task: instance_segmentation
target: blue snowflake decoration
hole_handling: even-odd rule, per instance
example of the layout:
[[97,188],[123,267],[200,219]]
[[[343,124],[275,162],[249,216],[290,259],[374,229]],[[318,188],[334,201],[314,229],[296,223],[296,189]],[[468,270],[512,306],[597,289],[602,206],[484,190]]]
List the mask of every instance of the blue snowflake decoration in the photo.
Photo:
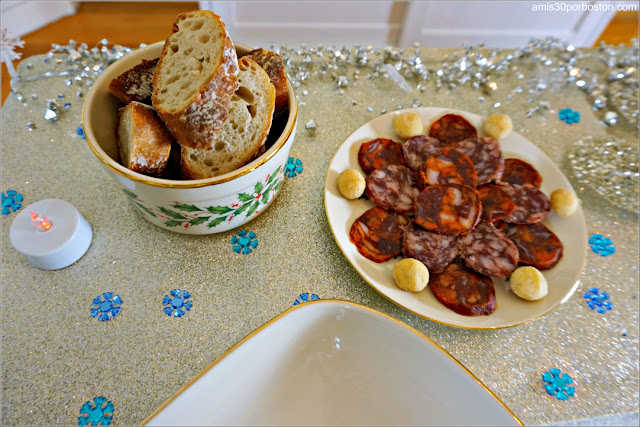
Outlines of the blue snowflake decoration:
[[114,408],[113,403],[105,398],[106,397],[94,397],[93,401],[86,401],[79,411],[81,415],[78,419],[78,425],[83,426],[90,425],[94,426],[101,425],[105,426],[111,424],[113,418]]
[[162,301],[162,304],[167,307],[162,308],[166,314],[170,316],[176,317],[180,317],[184,315],[188,311],[192,308],[193,302],[191,299],[191,294],[185,290],[175,289],[169,292],[170,295],[165,295]]
[[247,232],[246,230],[242,230],[235,235],[231,238],[232,249],[237,253],[242,254],[248,254],[258,247],[257,235],[253,231]]
[[77,135],[81,137],[82,139],[86,139],[83,128],[82,124],[81,126],[78,127],[76,131]]
[[296,159],[292,157],[289,157],[285,166],[285,170],[284,172],[285,176],[290,177],[288,178],[295,177],[303,171],[302,161],[300,159]]
[[90,313],[92,317],[96,318],[100,321],[107,321],[119,314],[121,310],[122,299],[117,295],[115,295],[111,292],[105,292],[101,296],[97,296],[92,302],[92,306],[90,309]]
[[22,206],[23,199],[23,195],[14,190],[8,190],[6,196],[4,192],[1,195],[2,215],[7,215],[11,213],[19,210]]
[[294,301],[293,306],[294,306],[310,301],[317,300],[321,299],[314,293],[313,292],[310,296],[309,293],[305,292],[305,293],[300,294],[296,300]]
[[605,313],[613,309],[613,305],[610,301],[610,296],[605,292],[600,292],[599,288],[591,287],[584,295],[587,305],[591,310],[595,310],[601,314]]
[[570,108],[565,108],[567,109],[563,109],[559,110],[559,118],[561,121],[565,121],[567,124],[571,124],[580,122],[580,113],[577,111],[575,111]]
[[592,251],[605,257],[611,255],[615,253],[615,247],[611,239],[607,237],[604,237],[600,234],[594,234],[589,238],[588,242]]
[[543,374],[542,378],[545,383],[545,390],[551,395],[555,396],[558,400],[566,401],[569,397],[573,397],[575,392],[575,388],[569,385],[573,383],[573,381],[567,373],[561,374],[561,369],[553,368]]

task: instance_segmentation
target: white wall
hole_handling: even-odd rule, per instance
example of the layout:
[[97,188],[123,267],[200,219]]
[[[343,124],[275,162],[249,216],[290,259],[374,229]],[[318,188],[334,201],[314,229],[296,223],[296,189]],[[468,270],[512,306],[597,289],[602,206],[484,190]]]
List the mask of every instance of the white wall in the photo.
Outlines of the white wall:
[[19,37],[34,31],[65,16],[71,15],[76,13],[78,2],[72,1],[9,1],[3,0],[1,3],[1,21],[2,29],[7,29],[11,37]]

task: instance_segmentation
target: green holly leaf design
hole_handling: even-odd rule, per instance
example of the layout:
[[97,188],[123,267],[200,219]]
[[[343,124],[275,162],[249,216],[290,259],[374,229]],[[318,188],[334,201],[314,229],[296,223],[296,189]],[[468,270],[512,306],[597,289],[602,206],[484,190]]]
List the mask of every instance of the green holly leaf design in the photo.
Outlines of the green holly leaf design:
[[271,183],[277,176],[280,171],[280,170],[282,166],[280,166],[272,173],[267,182],[267,184]]
[[246,210],[251,204],[251,202],[248,202],[239,207],[235,212],[235,214],[236,216],[240,214]]
[[190,220],[189,223],[191,225],[198,225],[203,223],[210,219],[212,217],[206,216],[208,217],[200,217]]
[[226,206],[211,206],[207,208],[207,212],[208,211],[214,214],[221,215],[233,211],[233,209]]
[[156,215],[150,210],[144,206],[138,203],[136,203],[136,206],[140,208],[143,212],[148,214],[152,216],[152,217],[156,217]]
[[254,191],[256,194],[260,194],[263,188],[263,186],[261,182],[257,182],[255,186]]
[[181,225],[182,223],[181,221],[173,220],[167,220],[164,224],[169,227],[172,227]]
[[123,192],[128,196],[133,199],[137,199],[137,195],[130,191],[126,189],[123,189]]
[[192,212],[198,212],[202,211],[202,209],[194,205],[178,204],[172,206],[175,208],[183,211]]
[[175,219],[187,219],[179,213],[175,212],[163,207],[158,206],[159,209],[168,216]]
[[222,217],[218,217],[208,223],[208,227],[211,228],[212,228],[224,222],[227,218],[226,216]]
[[274,188],[275,191],[279,190],[282,185],[283,181],[278,181]]
[[260,205],[260,201],[256,200],[251,206],[247,212],[246,217],[250,217],[256,210],[259,206]]
[[242,202],[246,202],[251,200],[255,197],[252,195],[250,195],[246,193],[242,193],[238,194],[238,199]]

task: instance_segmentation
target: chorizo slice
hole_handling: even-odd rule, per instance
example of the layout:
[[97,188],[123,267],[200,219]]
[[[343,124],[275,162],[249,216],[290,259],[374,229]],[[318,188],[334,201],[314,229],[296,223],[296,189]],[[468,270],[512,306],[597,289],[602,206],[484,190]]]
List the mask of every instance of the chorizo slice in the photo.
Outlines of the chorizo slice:
[[495,295],[495,291],[492,280],[488,277],[475,273],[467,267],[460,260],[456,260],[447,266],[441,273],[437,273],[430,275],[429,286],[438,301],[446,307],[459,314],[467,316],[488,315],[494,312],[497,306]]
[[533,223],[539,222],[549,214],[551,207],[549,198],[540,190],[528,184],[520,186],[513,186],[509,188],[509,192],[516,206],[515,210],[511,214],[505,218],[505,222],[518,224]]
[[429,136],[435,138],[448,145],[449,144],[471,138],[478,138],[477,130],[468,120],[461,116],[456,114],[446,114],[431,124],[429,132]]
[[509,187],[503,184],[485,184],[478,187],[477,189],[482,205],[482,211],[481,222],[487,222],[491,223],[503,219],[507,217],[515,210],[516,206],[510,195],[510,191]]
[[469,232],[459,240],[459,249],[461,255],[468,267],[479,273],[490,277],[501,278],[507,278],[517,267],[519,257],[516,245],[500,231],[491,224],[487,223],[481,223],[473,230]]
[[532,266],[540,270],[548,270],[555,266],[561,259],[563,255],[563,245],[559,238],[549,229],[545,225],[540,223],[534,224],[526,224],[508,225],[505,230],[505,234],[515,245],[518,249],[519,257],[519,263]]
[[440,140],[426,135],[417,135],[406,140],[402,146],[405,159],[408,167],[416,171],[425,164],[426,160],[433,154],[442,148],[447,147]]
[[509,184],[513,186],[528,184],[536,188],[540,187],[542,181],[542,177],[535,167],[528,163],[522,160],[513,158],[509,158],[504,160],[504,170],[501,179],[501,181]]
[[454,143],[452,147],[462,152],[471,159],[476,169],[478,178],[478,185],[486,184],[491,182],[500,180],[504,169],[504,157],[498,141],[492,138],[486,137],[482,138],[472,138]]
[[366,178],[366,188],[365,192],[369,199],[379,206],[388,210],[393,210],[402,213],[413,212],[413,202],[420,192],[416,186],[416,180],[415,173],[405,166],[397,165],[389,165],[373,170]]
[[428,158],[425,164],[420,168],[419,173],[424,181],[428,185],[432,185],[454,183],[463,184],[476,188],[478,179],[476,169],[470,158],[460,151],[452,148],[447,147],[439,150]]
[[426,229],[443,235],[456,235],[473,227],[478,223],[481,215],[482,206],[477,192],[474,188],[460,184],[443,184],[441,185],[433,185],[426,188],[417,196],[414,202],[415,218],[416,223]]
[[382,263],[396,256],[401,253],[404,228],[409,224],[409,218],[404,215],[389,211],[377,206],[368,210],[355,221],[352,226],[349,234],[351,243],[355,244],[360,254],[368,259],[377,263]]
[[457,236],[447,236],[428,231],[418,226],[413,220],[405,231],[402,251],[405,257],[416,259],[424,264],[428,269],[430,273],[435,273],[440,272],[455,259],[458,254],[457,240]]
[[388,139],[378,138],[366,142],[361,145],[358,154],[358,161],[363,171],[367,174],[378,168],[386,166],[391,164],[406,165],[401,143]]

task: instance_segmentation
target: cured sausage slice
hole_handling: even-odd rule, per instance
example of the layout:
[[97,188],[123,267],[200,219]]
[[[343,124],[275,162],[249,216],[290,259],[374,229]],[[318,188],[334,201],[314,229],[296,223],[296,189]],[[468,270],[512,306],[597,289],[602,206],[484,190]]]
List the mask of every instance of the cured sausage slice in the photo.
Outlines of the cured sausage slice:
[[407,166],[414,170],[417,170],[424,165],[427,159],[433,154],[442,148],[447,147],[440,140],[424,135],[417,135],[406,140],[402,146],[405,160],[406,160]]
[[377,205],[385,209],[404,213],[414,211],[413,202],[420,192],[416,186],[416,180],[415,173],[405,166],[397,165],[388,165],[388,166],[376,169],[369,174],[366,179],[366,195]]
[[540,187],[542,181],[542,177],[534,166],[522,160],[513,158],[509,158],[504,160],[504,170],[500,181],[513,185],[511,186],[529,184],[536,188]]
[[416,223],[426,229],[440,234],[451,235],[456,235],[475,226],[480,220],[482,206],[477,191],[473,188],[460,184],[444,184],[430,186],[423,190],[416,198],[414,202],[415,216]]
[[478,187],[477,189],[482,205],[482,211],[481,222],[494,222],[505,218],[508,216],[515,210],[516,206],[510,195],[510,189],[507,185],[493,184],[485,184]]
[[361,167],[366,174],[370,173],[375,169],[392,164],[406,165],[402,149],[402,144],[393,140],[381,138],[379,138],[363,143],[360,147],[358,154],[358,161]]
[[379,207],[375,207],[368,210],[355,221],[352,226],[349,234],[351,242],[355,244],[359,252],[365,257],[377,263],[382,263],[396,256],[401,252],[404,229],[410,220],[404,215],[385,210]]
[[460,151],[452,148],[443,148],[429,157],[424,165],[420,168],[419,172],[422,176],[426,184],[431,185],[453,183],[464,184],[475,188],[477,184],[477,173],[474,165],[470,159]]
[[532,266],[540,270],[547,270],[553,267],[559,262],[563,255],[563,245],[557,236],[543,224],[539,223],[535,224],[529,224],[509,225],[506,227],[505,234],[515,244],[518,249],[519,257],[519,263]]
[[505,219],[506,222],[519,224],[539,222],[549,214],[551,208],[550,201],[547,196],[538,189],[528,184],[510,187],[509,192],[516,206],[515,210]]
[[403,253],[405,257],[417,259],[427,267],[430,273],[437,273],[443,271],[445,267],[451,263],[458,254],[457,241],[457,236],[447,236],[428,231],[418,226],[415,222],[411,222],[404,235],[403,242]]
[[500,180],[504,169],[504,158],[498,141],[492,138],[486,137],[482,138],[472,138],[457,142],[450,146],[461,151],[471,159],[477,171],[478,185],[480,185]]
[[490,277],[501,278],[507,278],[517,268],[518,260],[518,249],[515,244],[500,231],[491,224],[485,223],[481,223],[473,230],[459,239],[460,253],[465,262],[470,268],[479,273]]
[[454,114],[446,114],[431,124],[429,136],[435,138],[448,145],[449,144],[471,138],[477,138],[477,130],[473,125],[462,116]]
[[445,268],[443,272],[430,275],[429,285],[437,300],[446,307],[459,314],[467,316],[488,315],[494,312],[496,308],[495,290],[491,279],[476,273],[467,268],[460,260],[456,260]]

